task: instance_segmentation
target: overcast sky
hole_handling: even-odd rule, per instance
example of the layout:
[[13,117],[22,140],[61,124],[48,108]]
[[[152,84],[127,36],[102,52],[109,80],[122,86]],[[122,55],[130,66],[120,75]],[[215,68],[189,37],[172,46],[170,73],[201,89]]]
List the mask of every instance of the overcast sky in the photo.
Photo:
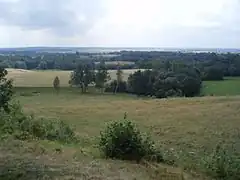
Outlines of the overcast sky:
[[39,46],[72,46],[131,47],[205,47],[240,48],[240,0],[0,0],[0,47]]

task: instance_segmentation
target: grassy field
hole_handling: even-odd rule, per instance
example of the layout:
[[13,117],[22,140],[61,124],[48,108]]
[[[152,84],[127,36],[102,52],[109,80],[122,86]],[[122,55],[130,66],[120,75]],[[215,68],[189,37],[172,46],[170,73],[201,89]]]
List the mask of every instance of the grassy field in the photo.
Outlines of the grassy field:
[[218,96],[235,95],[240,95],[240,78],[238,77],[228,77],[223,81],[207,81],[203,83],[204,88],[203,89],[203,94],[210,95],[212,94]]
[[[8,78],[12,78],[14,81],[14,86],[19,87],[52,87],[52,85],[53,81],[56,76],[59,76],[61,85],[63,87],[68,87],[69,85],[68,81],[69,82],[71,71],[54,71],[50,70],[42,71],[23,70],[19,69],[8,69],[9,75],[8,73]],[[123,77],[126,81],[130,74],[136,71],[137,70],[134,69],[130,70],[123,70]],[[116,77],[116,70],[109,70],[109,73],[112,80],[117,78]]]
[[[137,98],[136,96],[124,94],[115,95],[109,94],[81,94],[78,89],[68,88],[61,88],[59,96],[51,88],[53,78],[57,75],[61,78],[62,86],[67,86],[69,72],[59,71],[26,71],[14,70],[9,72],[9,77],[15,78],[16,92],[16,100],[19,100],[23,107],[25,112],[29,114],[33,113],[38,117],[45,117],[49,119],[60,119],[68,123],[73,126],[80,137],[79,144],[66,145],[55,142],[44,141],[24,142],[14,140],[5,142],[0,141],[0,167],[12,157],[22,158],[27,159],[29,158],[41,164],[45,164],[49,168],[46,172],[55,172],[56,176],[63,173],[64,177],[56,177],[56,179],[86,179],[97,179],[101,180],[110,179],[140,179],[138,180],[158,179],[169,180],[171,173],[175,173],[175,179],[181,180],[181,176],[183,172],[185,180],[200,179],[198,180],[208,179],[201,175],[202,165],[201,167],[202,158],[211,152],[218,142],[224,140],[227,146],[235,145],[236,150],[235,155],[239,156],[240,148],[240,96],[203,97],[195,98],[154,99],[146,98]],[[99,152],[96,146],[100,132],[105,127],[107,122],[123,119],[124,113],[127,113],[127,118],[134,121],[142,131],[150,134],[162,151],[167,159],[174,159],[179,168],[175,168],[164,165],[159,165],[157,171],[167,176],[165,179],[162,175],[153,176],[156,172],[152,167],[148,167],[127,162],[106,160],[100,158]],[[218,91],[218,95],[225,95],[223,93],[233,88],[233,84],[237,83],[238,79],[232,79],[221,82],[204,82],[205,93],[207,94]],[[225,87],[225,91],[220,91],[218,87]],[[61,148],[61,153],[56,153],[57,148]],[[126,77],[131,71],[124,71]],[[238,94],[236,89],[233,94]],[[220,83],[226,83],[229,85],[224,85]],[[38,91],[38,94],[31,93]]]
[[[101,175],[101,179],[152,179],[148,168],[125,162],[101,160],[98,150],[95,146],[101,130],[105,127],[105,123],[114,120],[122,120],[126,111],[128,119],[133,120],[143,132],[149,133],[161,148],[163,152],[167,152],[166,157],[174,159],[180,168],[173,168],[162,165],[162,169],[166,168],[172,172],[178,172],[179,175],[184,169],[188,171],[199,172],[201,168],[200,163],[203,156],[211,152],[219,141],[224,140],[228,146],[235,144],[240,153],[239,134],[240,128],[240,97],[215,97],[189,98],[180,98],[164,100],[150,99],[141,99],[134,96],[126,95],[104,95],[96,94],[82,95],[78,90],[67,88],[62,89],[59,95],[56,95],[51,88],[17,88],[17,98],[21,103],[27,113],[34,113],[37,117],[57,118],[63,120],[73,126],[81,138],[81,143],[73,146],[46,142],[48,141],[35,142],[33,149],[38,152],[39,146],[44,148],[47,152],[40,158],[49,160],[49,164],[62,164],[71,162],[74,167],[89,168],[92,173],[96,175]],[[197,174],[193,177],[185,173],[185,179],[206,179]],[[53,149],[57,147],[61,147],[63,151],[60,155],[56,155]],[[40,91],[39,95],[30,95],[34,91]],[[121,177],[118,171],[119,167],[121,170]],[[54,159],[53,163],[50,159]]]
[[[38,71],[25,70],[17,69],[8,69],[9,75],[8,73],[8,78],[12,78],[14,81],[14,86],[19,87],[52,87],[53,79],[57,76],[59,76],[61,83],[61,87],[69,87],[68,81],[69,81],[71,71]],[[240,95],[240,78],[228,77],[230,78],[227,78],[223,81],[209,81],[203,82],[202,94],[207,95],[223,96],[230,95]],[[131,73],[132,73],[137,70],[135,69],[131,70],[123,70],[124,78],[124,80],[128,80],[127,79]],[[115,70],[111,70],[109,71],[111,78],[112,79],[116,79],[116,72]]]

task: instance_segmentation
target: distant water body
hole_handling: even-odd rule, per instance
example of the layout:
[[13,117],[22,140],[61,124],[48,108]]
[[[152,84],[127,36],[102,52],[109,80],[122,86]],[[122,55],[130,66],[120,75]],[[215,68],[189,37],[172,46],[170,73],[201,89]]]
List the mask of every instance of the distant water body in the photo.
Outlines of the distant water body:
[[22,47],[18,48],[0,48],[0,52],[13,51],[18,51],[46,52],[50,52],[69,53],[75,53],[76,51],[81,52],[99,53],[103,52],[107,53],[108,52],[130,51],[157,51],[186,52],[197,52],[195,53],[206,52],[225,53],[240,53],[240,47],[239,49],[227,48],[163,48],[145,47]]
[[198,52],[198,53],[203,52],[207,52],[224,53],[228,53],[226,52],[235,53],[240,53],[240,49],[216,48],[149,48],[138,48],[130,47],[126,48],[122,47],[123,48],[118,47],[120,48],[77,48],[79,52],[108,52],[125,51],[161,51],[178,52]]

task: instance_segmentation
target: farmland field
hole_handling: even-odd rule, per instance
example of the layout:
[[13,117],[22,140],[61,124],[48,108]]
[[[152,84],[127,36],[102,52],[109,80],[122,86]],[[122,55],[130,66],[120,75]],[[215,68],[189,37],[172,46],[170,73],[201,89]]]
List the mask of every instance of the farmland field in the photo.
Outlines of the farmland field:
[[[8,76],[8,78],[12,78],[14,81],[14,86],[19,87],[52,87],[53,79],[57,76],[59,76],[61,82],[61,86],[63,87],[67,87],[69,86],[68,82],[70,78],[71,71],[52,71],[54,70],[38,71],[27,70],[17,69],[7,69],[9,73]],[[127,80],[128,76],[132,73],[136,71],[136,69],[131,69],[133,70],[123,70],[123,76],[124,80]],[[109,70],[109,72],[111,79],[116,79],[116,70]]]
[[[41,71],[24,70],[18,69],[8,69],[9,75],[8,73],[8,78],[12,78],[14,81],[14,86],[19,87],[52,87],[53,79],[57,76],[59,76],[61,82],[61,87],[69,87],[68,81],[69,81],[71,71],[49,71],[51,70]],[[240,78],[238,77],[229,77],[222,81],[207,81],[203,82],[202,94],[207,95],[223,96],[230,95],[240,95]],[[137,71],[137,69],[133,69],[131,70],[123,70],[123,77],[126,81],[130,74],[136,71]],[[117,78],[116,77],[116,70],[110,70],[109,72],[112,80]]]

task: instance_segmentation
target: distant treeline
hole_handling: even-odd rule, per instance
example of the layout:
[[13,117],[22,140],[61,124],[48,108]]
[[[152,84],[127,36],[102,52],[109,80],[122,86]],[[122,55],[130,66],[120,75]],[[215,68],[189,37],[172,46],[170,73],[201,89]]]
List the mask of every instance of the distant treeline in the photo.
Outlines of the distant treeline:
[[[10,52],[0,55],[0,66],[6,68],[36,69],[42,69],[40,70],[51,69],[68,70],[72,70],[76,69],[77,65],[84,62],[92,63],[92,65],[96,66],[96,70],[99,63],[97,62],[113,62],[111,63],[106,63],[107,69],[117,69],[120,65],[121,69],[154,69],[172,71],[188,67],[194,67],[199,69],[203,73],[205,78],[208,79],[208,75],[209,73],[217,75],[217,77],[212,77],[209,79],[223,79],[219,76],[240,76],[240,54],[228,53],[223,54],[211,53],[187,53],[179,52],[139,51],[120,51],[122,52],[100,53],[78,53],[80,52],[72,53],[41,53],[32,55],[28,53],[24,54],[24,53],[19,54],[19,53]],[[124,63],[118,64],[117,62],[120,61]]]

